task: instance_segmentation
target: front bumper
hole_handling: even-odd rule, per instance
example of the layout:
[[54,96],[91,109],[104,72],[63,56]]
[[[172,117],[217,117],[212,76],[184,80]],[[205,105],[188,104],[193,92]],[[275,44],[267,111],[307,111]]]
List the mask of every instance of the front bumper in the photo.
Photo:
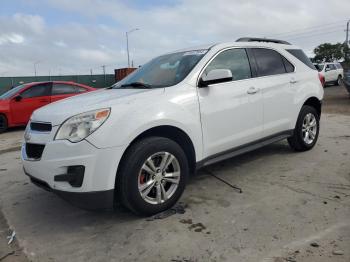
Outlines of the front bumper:
[[[115,179],[119,162],[124,151],[124,147],[98,148],[85,140],[75,144],[65,140],[52,141],[49,137],[33,132],[30,135],[30,140],[22,145],[21,154],[24,171],[31,179],[33,183],[58,194],[63,198],[74,204],[84,208],[93,209],[104,209],[113,207],[114,201],[114,197]],[[68,171],[71,166],[84,166],[84,171],[82,183],[77,186],[67,181],[58,181],[57,177],[61,175],[70,175]],[[45,144],[45,146],[40,159],[33,160],[27,156],[26,149],[26,143]]]
[[47,191],[55,193],[65,200],[73,205],[84,209],[91,210],[108,210],[113,208],[115,200],[114,199],[114,189],[104,191],[90,192],[70,192],[53,189],[44,181],[38,179],[26,172],[25,168],[24,170],[25,174],[29,177],[32,183],[42,188]]

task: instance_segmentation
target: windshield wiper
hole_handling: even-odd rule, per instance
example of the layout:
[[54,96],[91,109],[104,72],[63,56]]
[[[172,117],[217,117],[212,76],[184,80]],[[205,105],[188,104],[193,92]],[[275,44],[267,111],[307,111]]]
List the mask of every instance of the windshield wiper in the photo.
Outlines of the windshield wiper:
[[120,86],[121,88],[125,87],[129,87],[129,86],[133,87],[144,88],[152,88],[152,86],[148,84],[140,82],[130,82],[132,83],[123,84]]

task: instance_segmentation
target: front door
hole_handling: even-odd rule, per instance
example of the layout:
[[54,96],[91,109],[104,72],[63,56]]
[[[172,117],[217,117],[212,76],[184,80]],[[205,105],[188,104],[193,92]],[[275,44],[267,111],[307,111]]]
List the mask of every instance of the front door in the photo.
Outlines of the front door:
[[339,75],[337,75],[336,66],[335,68],[334,64],[327,64],[325,70],[325,81],[328,82],[336,81],[337,80],[337,76]]
[[14,123],[19,124],[25,124],[28,122],[33,111],[41,107],[50,103],[51,89],[51,83],[45,83],[41,84],[34,85],[26,89],[20,93],[12,99],[10,104],[11,112]]
[[246,51],[244,48],[235,48],[222,51],[211,61],[201,75],[205,74],[214,69],[227,69],[231,70],[233,77],[233,81],[209,85],[208,87],[198,88],[199,99],[201,115],[203,138],[204,152],[206,152],[206,157],[243,145],[261,138],[263,127],[263,106],[262,95],[256,81],[252,76],[251,68]]

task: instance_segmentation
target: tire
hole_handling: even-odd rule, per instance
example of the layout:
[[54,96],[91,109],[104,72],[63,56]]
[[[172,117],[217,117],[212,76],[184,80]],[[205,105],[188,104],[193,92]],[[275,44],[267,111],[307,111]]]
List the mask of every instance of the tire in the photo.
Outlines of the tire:
[[5,115],[0,114],[0,133],[2,133],[6,131],[8,127],[8,121]]
[[336,85],[341,86],[342,84],[342,77],[343,76],[339,75],[336,82]]
[[[182,148],[175,142],[167,138],[159,137],[147,137],[131,145],[123,157],[117,176],[116,185],[116,190],[122,205],[138,215],[142,215],[149,216],[166,210],[173,206],[178,200],[182,194],[185,188],[189,174],[189,167],[188,160]],[[169,164],[162,168],[162,159],[168,159]],[[175,177],[169,177],[171,173]],[[141,191],[145,195],[141,197]],[[176,180],[177,184],[172,182]],[[153,169],[151,167],[153,162]],[[161,192],[159,196],[158,192]]]
[[[287,139],[290,147],[296,151],[306,151],[312,149],[316,143],[318,138],[320,126],[319,118],[319,114],[317,113],[316,109],[308,105],[304,105],[301,110],[298,117],[296,125],[294,131],[293,136]],[[303,131],[305,130],[309,130],[309,132]]]

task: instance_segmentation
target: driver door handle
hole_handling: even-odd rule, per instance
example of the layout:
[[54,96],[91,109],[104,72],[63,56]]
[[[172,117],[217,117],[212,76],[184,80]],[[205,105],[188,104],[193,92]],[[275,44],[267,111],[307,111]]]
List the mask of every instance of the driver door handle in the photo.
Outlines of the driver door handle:
[[247,94],[254,94],[258,92],[259,92],[260,89],[255,87],[251,87],[247,90]]

